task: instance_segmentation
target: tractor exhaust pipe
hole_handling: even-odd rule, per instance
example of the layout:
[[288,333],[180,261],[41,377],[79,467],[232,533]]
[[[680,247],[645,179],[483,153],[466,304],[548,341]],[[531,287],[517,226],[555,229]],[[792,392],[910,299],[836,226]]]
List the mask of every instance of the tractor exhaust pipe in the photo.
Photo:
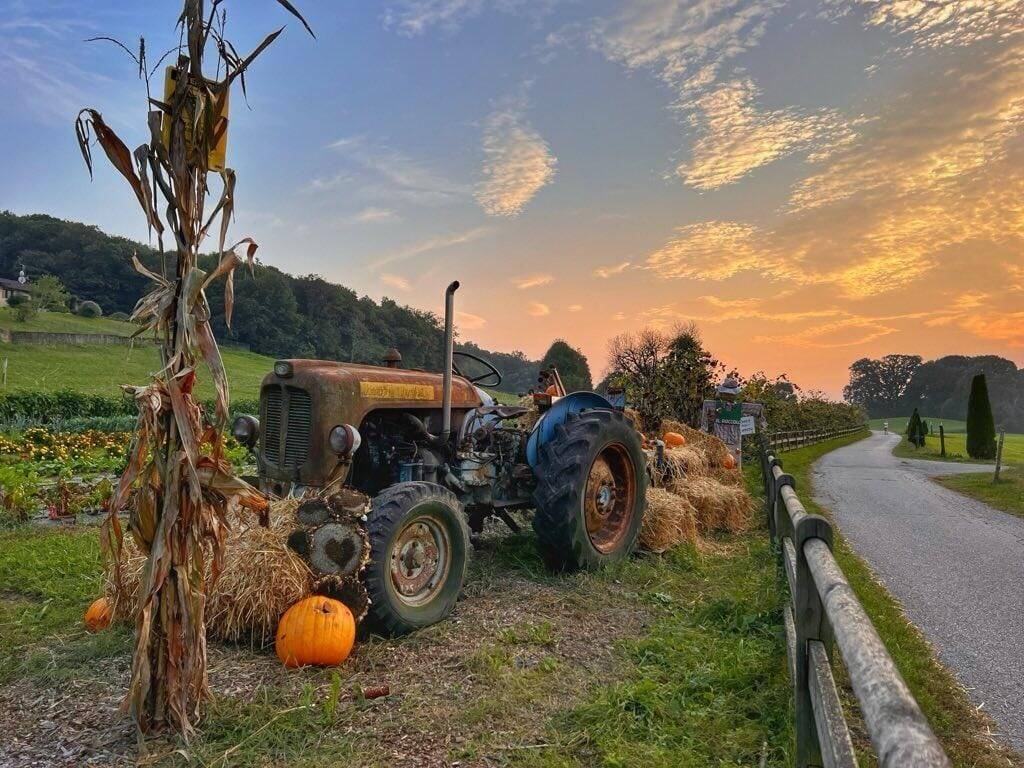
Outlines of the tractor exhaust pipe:
[[454,295],[460,286],[459,281],[453,281],[447,288],[445,294],[445,325],[444,348],[445,361],[443,372],[442,401],[442,416],[443,422],[441,440],[444,444],[448,443],[451,432],[451,408],[453,373],[454,331]]

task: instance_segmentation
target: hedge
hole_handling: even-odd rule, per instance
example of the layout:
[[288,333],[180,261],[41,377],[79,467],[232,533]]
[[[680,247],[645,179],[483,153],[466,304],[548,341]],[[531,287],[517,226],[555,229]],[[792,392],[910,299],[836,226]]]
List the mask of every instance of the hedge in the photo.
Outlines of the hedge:
[[[23,420],[45,423],[79,418],[129,416],[135,415],[137,411],[133,403],[128,398],[88,394],[70,390],[43,392],[18,390],[0,394],[0,422]],[[232,401],[230,408],[232,413],[250,413],[255,414],[259,412],[259,401],[254,399],[240,399]],[[208,414],[214,411],[214,400],[201,402]]]

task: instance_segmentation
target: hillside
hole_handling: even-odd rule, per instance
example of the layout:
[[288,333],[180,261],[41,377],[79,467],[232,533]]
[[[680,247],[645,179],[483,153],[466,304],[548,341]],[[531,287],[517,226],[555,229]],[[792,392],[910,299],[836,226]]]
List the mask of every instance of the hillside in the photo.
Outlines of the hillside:
[[[378,364],[387,348],[398,347],[407,367],[441,370],[443,337],[440,319],[432,313],[403,306],[385,297],[380,303],[315,275],[293,276],[261,263],[251,276],[247,270],[237,271],[233,331],[228,331],[223,320],[223,283],[215,283],[209,293],[215,331],[219,340],[246,346],[256,353],[272,357],[310,357]],[[42,215],[21,216],[0,211],[0,276],[15,276],[23,265],[30,280],[44,274],[54,274],[80,299],[97,301],[105,313],[130,312],[148,285],[130,266],[133,252],[152,269],[160,269],[161,256],[151,247],[124,238],[108,236],[95,227]],[[504,391],[523,392],[535,383],[539,366],[520,352],[504,353],[483,350],[468,342],[459,346],[490,359],[505,376]],[[215,257],[205,256],[200,266],[211,268]]]
[[[130,350],[127,346],[28,345],[0,343],[0,357],[8,360],[7,390],[57,391],[63,389],[72,389],[90,394],[117,395],[119,384],[146,384],[152,372],[160,368],[157,348],[150,345],[139,345]],[[139,326],[107,318],[88,319],[69,314],[42,312],[27,322],[15,322],[12,310],[0,307],[0,328],[12,330],[63,333],[104,334],[130,336]],[[273,358],[225,346],[221,352],[228,370],[232,399],[258,398],[259,384],[263,376],[272,369]],[[201,369],[198,391],[202,398],[212,398],[214,394],[208,373]]]

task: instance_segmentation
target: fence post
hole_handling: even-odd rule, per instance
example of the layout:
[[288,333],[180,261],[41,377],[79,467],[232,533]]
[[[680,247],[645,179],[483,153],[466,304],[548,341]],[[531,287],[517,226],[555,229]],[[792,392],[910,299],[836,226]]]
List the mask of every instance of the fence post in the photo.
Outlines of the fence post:
[[[782,489],[787,486],[796,491],[796,485],[795,478],[790,474],[783,472],[774,481],[773,497],[774,501],[773,517],[775,524],[776,535],[780,541],[787,536],[792,537],[792,521],[782,495]],[[782,465],[780,461],[777,466],[782,470]]]
[[795,709],[796,741],[796,768],[824,765],[810,692],[810,665],[809,640],[821,641],[830,657],[832,652],[833,636],[804,551],[804,544],[812,538],[822,539],[831,551],[833,544],[832,525],[823,517],[816,515],[802,515],[794,527],[792,535],[796,553],[796,592],[793,596],[794,621],[797,638],[796,651]]
[[1001,429],[1000,431],[997,449],[994,475],[993,480],[994,484],[998,483],[1001,469],[1001,461],[1003,452],[1005,437],[1005,429]]
[[939,426],[940,446],[940,456],[945,458],[946,454],[945,445],[944,428],[941,422]]

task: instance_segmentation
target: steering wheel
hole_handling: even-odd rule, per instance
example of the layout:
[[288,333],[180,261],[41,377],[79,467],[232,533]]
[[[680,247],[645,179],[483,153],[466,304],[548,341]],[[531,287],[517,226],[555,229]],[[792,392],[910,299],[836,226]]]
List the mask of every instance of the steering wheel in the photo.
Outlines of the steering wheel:
[[[489,362],[475,355],[469,353],[457,351],[453,351],[453,356],[459,356],[467,358],[476,362],[483,366],[487,369],[484,373],[472,378],[465,377],[453,360],[452,368],[454,373],[467,379],[471,384],[485,387],[494,388],[498,387],[502,381],[502,377],[499,371]],[[494,379],[494,381],[485,382],[486,379]]]

